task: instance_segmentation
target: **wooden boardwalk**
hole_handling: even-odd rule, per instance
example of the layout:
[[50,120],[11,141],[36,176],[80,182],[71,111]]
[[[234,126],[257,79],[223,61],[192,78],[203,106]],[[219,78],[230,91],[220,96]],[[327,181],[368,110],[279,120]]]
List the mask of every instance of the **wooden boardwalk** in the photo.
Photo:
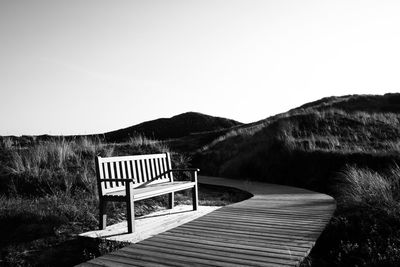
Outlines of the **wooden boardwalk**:
[[192,221],[140,242],[82,264],[79,266],[297,266],[309,252],[322,231],[330,219],[335,209],[335,201],[330,196],[298,188],[269,184],[200,176],[198,181],[202,183],[235,187],[252,193],[254,196],[250,199],[221,208]]

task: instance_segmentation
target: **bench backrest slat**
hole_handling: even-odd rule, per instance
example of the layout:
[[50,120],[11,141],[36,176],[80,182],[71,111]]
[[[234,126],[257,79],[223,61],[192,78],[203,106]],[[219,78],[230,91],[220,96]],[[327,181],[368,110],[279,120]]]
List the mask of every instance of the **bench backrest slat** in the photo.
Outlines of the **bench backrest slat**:
[[96,172],[98,183],[99,194],[102,195],[113,192],[123,190],[125,189],[125,182],[116,181],[99,182],[104,179],[132,179],[133,188],[146,184],[146,185],[164,182],[169,182],[173,181],[173,176],[171,171],[171,158],[169,153],[164,153],[162,154],[138,155],[133,156],[111,157],[96,157]]

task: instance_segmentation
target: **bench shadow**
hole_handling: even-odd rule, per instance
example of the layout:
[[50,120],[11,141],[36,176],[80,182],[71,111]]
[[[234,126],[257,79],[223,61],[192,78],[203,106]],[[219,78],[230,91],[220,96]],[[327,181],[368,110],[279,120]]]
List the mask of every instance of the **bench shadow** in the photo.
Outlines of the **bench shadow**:
[[161,214],[148,215],[144,216],[135,218],[135,220],[143,220],[149,218],[153,218],[158,217],[171,215],[178,214],[193,212],[195,211],[193,210],[181,210],[183,211],[169,212],[171,213]]
[[[170,215],[182,214],[186,213],[195,212],[194,210],[182,210],[184,211],[179,211],[163,214],[148,215],[136,218],[135,217],[135,221],[142,221],[146,219],[151,218],[164,217]],[[127,235],[129,234],[126,229],[126,231],[125,231],[121,233],[116,233],[108,235],[103,235],[98,238],[105,238],[116,237],[120,236]],[[132,234],[134,234],[133,232]]]
[[79,236],[62,242],[46,250],[38,252],[35,256],[37,259],[37,266],[73,266],[108,253],[112,252],[130,244],[125,242],[107,240],[98,238],[79,237]]

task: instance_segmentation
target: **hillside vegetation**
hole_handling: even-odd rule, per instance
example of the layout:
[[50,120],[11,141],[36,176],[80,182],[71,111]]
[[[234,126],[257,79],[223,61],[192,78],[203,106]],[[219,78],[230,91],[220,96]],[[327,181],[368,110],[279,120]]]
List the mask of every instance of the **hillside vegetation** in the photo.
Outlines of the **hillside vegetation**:
[[193,133],[209,132],[218,131],[236,126],[242,124],[242,123],[232,120],[219,117],[215,117],[195,112],[188,112],[169,118],[163,118],[145,122],[137,125],[115,131],[105,133],[104,135],[106,140],[110,142],[119,142],[128,140],[129,137],[141,134],[153,139],[162,140],[184,137]]
[[[396,112],[400,110],[399,94],[389,94],[382,96],[351,96],[326,98],[248,126],[244,125],[233,130],[197,152],[194,157],[196,164],[206,173],[213,175],[237,178],[247,178],[265,181],[299,186],[330,193],[336,183],[337,174],[348,165],[356,165],[360,167],[366,167],[376,170],[381,170],[400,161],[400,113]],[[384,109],[386,112],[377,112]]]
[[[12,142],[24,145],[29,145],[36,142],[43,141],[50,141],[56,138],[62,138],[69,141],[73,141],[77,138],[83,138],[96,139],[108,143],[123,143],[130,142],[131,138],[144,137],[151,140],[170,141],[173,146],[177,146],[178,150],[192,151],[208,143],[214,139],[224,134],[230,129],[242,125],[242,123],[232,120],[224,118],[211,116],[194,112],[182,113],[171,118],[162,118],[145,122],[125,128],[100,134],[60,136],[45,135],[31,136],[27,135],[19,136],[0,136],[0,142]],[[180,139],[187,136],[190,140],[188,148],[184,145],[189,142]]]
[[352,95],[336,97],[331,97],[323,98],[319,100],[305,104],[300,107],[302,109],[308,108],[312,108],[318,110],[324,110],[332,108],[340,109],[347,112],[356,112],[379,113],[400,113],[400,94],[396,93],[389,93],[384,95]]

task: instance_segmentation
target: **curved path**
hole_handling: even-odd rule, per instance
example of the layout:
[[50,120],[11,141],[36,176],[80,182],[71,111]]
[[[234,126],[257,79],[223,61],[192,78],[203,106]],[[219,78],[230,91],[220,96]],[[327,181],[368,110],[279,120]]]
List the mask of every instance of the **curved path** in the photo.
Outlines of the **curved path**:
[[297,266],[309,252],[322,231],[330,219],[335,209],[335,200],[330,196],[298,188],[264,183],[243,181],[220,178],[200,176],[199,183],[228,186],[244,190],[253,194],[252,198],[216,210],[204,216],[165,232],[140,242],[82,264],[82,266]]

